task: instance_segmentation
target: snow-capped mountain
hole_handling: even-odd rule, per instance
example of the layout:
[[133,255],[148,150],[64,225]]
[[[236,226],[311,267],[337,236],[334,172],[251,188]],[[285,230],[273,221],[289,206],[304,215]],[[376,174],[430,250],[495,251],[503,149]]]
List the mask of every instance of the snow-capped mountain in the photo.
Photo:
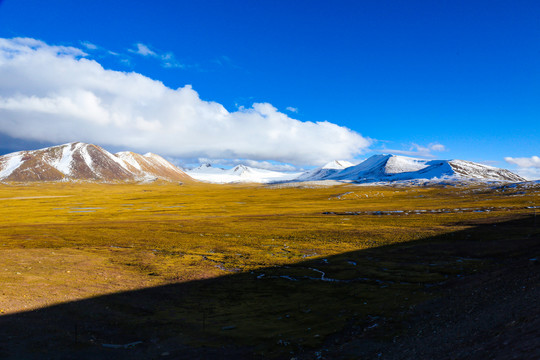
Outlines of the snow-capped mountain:
[[22,151],[0,156],[0,181],[66,181],[75,180],[105,182],[118,181],[145,181],[158,179],[187,182],[194,179],[215,183],[255,182],[260,183],[291,181],[311,181],[326,180],[349,181],[364,183],[406,181],[494,181],[523,182],[525,179],[507,170],[463,160],[426,160],[393,155],[374,155],[358,165],[354,165],[346,161],[333,161],[321,167],[303,173],[281,172],[255,168],[244,165],[238,165],[231,169],[223,169],[204,164],[186,173],[158,155],[150,153],[142,155],[131,152],[120,152],[114,155],[96,145],[75,142],[32,151]]
[[355,166],[351,166],[323,177],[311,178],[306,173],[301,176],[301,181],[318,180],[337,180],[352,181],[364,183],[379,182],[405,181],[410,180],[447,180],[508,181],[514,182],[526,180],[521,177],[507,170],[463,160],[426,160],[394,155],[374,155],[363,162]]
[[198,173],[203,172],[214,173],[221,170],[225,170],[225,169],[214,167],[210,164],[209,163],[206,163],[202,164],[198,167],[187,171],[193,172],[197,172]]
[[301,175],[294,180],[301,181],[312,181],[324,179],[339,172],[339,171],[355,165],[347,161],[341,160],[335,160],[328,163],[321,167],[313,169],[301,174]]
[[246,183],[250,182],[259,183],[266,183],[280,181],[287,181],[295,178],[301,173],[288,173],[255,168],[244,165],[237,165],[236,167],[229,169],[225,169],[213,166],[209,164],[203,164],[196,168],[186,171],[188,175],[197,180],[214,183],[235,183],[242,182]]
[[102,182],[119,181],[138,181],[160,179],[171,181],[193,181],[188,175],[161,157],[151,153],[143,155],[129,152],[124,152],[114,155],[99,146],[77,142],[65,144],[32,151],[22,151],[0,156],[0,181],[64,181],[77,180]]

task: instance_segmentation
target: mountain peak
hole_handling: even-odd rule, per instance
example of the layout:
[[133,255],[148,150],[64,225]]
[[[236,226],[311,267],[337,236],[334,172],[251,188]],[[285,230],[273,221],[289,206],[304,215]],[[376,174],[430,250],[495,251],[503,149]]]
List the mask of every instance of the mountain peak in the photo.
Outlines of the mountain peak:
[[232,173],[235,173],[241,175],[247,172],[251,172],[252,170],[253,169],[245,165],[241,164],[239,164],[232,169]]

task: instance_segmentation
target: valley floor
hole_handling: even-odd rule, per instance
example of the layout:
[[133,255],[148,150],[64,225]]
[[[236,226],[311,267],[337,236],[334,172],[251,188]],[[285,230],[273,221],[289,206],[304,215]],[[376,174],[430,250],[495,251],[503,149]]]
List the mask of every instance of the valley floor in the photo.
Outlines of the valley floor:
[[25,359],[90,358],[218,358],[337,359],[372,358],[395,359],[432,358],[534,358],[539,356],[539,312],[534,303],[539,294],[540,227],[536,218],[540,197],[540,187],[370,187],[353,185],[290,187],[247,185],[155,184],[151,185],[42,183],[0,185],[0,358]]

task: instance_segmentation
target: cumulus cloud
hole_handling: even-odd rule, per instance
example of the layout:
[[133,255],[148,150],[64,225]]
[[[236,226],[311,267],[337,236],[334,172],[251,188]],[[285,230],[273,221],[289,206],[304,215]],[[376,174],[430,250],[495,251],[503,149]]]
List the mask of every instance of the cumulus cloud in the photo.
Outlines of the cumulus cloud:
[[183,67],[183,65],[179,63],[171,52],[163,53],[158,53],[152,50],[146,45],[141,43],[135,44],[135,49],[129,49],[128,51],[135,54],[140,55],[144,57],[148,57],[155,58],[161,61],[162,66],[168,68],[174,68]]
[[0,39],[0,128],[0,132],[15,138],[59,143],[74,141],[81,141],[139,151],[149,151],[180,158],[238,158],[259,161],[271,160],[298,165],[319,165],[334,159],[352,158],[370,146],[370,140],[351,130],[327,121],[319,122],[300,121],[289,117],[268,103],[254,103],[252,107],[230,112],[217,102],[202,100],[197,92],[189,85],[175,89],[168,88],[162,83],[134,72],[128,73],[104,69],[99,63],[88,58],[82,50],[72,47],[52,46],[34,39]]
[[427,146],[423,146],[415,143],[411,143],[407,150],[397,149],[388,149],[384,148],[379,151],[383,152],[410,156],[427,157],[431,158],[436,156],[432,152],[439,152],[446,151],[446,147],[444,145],[437,143],[431,143]]
[[530,157],[524,157],[520,158],[506,157],[504,158],[507,163],[513,164],[518,166],[518,168],[515,172],[524,177],[531,180],[540,179],[540,157],[536,156]]

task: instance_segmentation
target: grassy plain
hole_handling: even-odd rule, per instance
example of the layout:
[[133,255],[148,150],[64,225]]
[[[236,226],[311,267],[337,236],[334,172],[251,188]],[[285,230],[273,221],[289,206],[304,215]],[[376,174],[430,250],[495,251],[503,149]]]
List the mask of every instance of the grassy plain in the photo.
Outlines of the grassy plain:
[[[435,295],[436,286],[492,265],[497,256],[512,255],[508,247],[490,246],[491,242],[511,236],[513,243],[526,240],[540,232],[534,223],[505,230],[504,222],[534,215],[533,207],[540,204],[540,189],[469,187],[403,188],[344,185],[328,187],[292,187],[247,185],[101,184],[0,184],[0,315],[7,315],[114,293],[121,295],[97,297],[110,313],[96,312],[94,321],[76,314],[77,334],[64,329],[62,334],[84,347],[100,343],[142,340],[176,341],[193,346],[220,346],[227,344],[252,347],[254,353],[277,357],[307,348],[316,348],[346,329],[361,328],[363,332],[391,336],[399,332],[399,323],[415,305]],[[92,321],[101,322],[99,329]]]

